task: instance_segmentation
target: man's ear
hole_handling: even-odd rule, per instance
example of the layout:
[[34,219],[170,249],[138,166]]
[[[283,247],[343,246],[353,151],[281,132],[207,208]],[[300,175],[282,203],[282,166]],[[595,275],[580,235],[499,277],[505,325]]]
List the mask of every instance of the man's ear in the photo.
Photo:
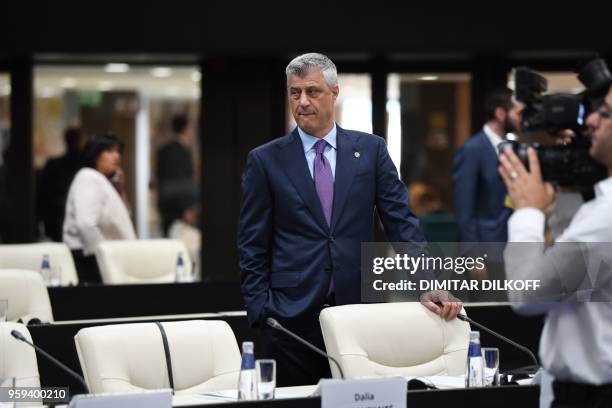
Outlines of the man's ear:
[[333,97],[334,103],[339,93],[339,87],[336,83],[331,89]]
[[495,118],[498,122],[502,123],[504,122],[508,112],[502,107],[499,107],[495,108]]

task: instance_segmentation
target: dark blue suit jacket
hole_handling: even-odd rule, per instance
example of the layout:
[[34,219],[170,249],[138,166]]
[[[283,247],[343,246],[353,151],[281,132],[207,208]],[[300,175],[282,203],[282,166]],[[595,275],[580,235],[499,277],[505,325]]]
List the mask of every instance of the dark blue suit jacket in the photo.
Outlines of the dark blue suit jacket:
[[374,207],[378,210],[389,241],[424,242],[424,237],[419,227],[418,220],[409,210],[407,192],[388,153],[383,138],[360,132],[345,130],[337,126],[337,156],[331,226],[327,225],[297,130],[283,137],[256,148],[249,153],[244,176],[238,236],[243,293],[250,323],[256,325],[264,318],[271,316],[285,322],[314,321],[325,301],[332,276],[334,281],[336,304],[360,303],[361,290],[360,255],[362,242],[372,241]]
[[497,155],[491,143],[485,133],[481,131],[468,140],[460,150],[455,154],[453,177],[455,210],[458,227],[458,240],[464,242],[507,242],[507,223],[512,211],[504,205],[507,189],[498,175],[498,160]]

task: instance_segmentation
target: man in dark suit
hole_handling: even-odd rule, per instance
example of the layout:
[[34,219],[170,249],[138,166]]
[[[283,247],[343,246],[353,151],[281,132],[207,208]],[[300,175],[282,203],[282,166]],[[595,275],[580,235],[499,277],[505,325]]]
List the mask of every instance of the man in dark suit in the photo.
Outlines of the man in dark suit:
[[[497,147],[509,133],[517,132],[520,128],[520,114],[522,106],[513,99],[511,90],[504,88],[491,91],[485,99],[485,111],[487,120],[482,130],[471,137],[455,155],[453,177],[455,212],[458,226],[458,240],[462,242],[507,242],[507,221],[513,211],[505,205],[507,190],[497,173],[498,159]],[[490,246],[491,256],[487,265],[488,270],[473,270],[469,272],[473,278],[503,278],[501,246]]]
[[498,159],[497,147],[505,138],[508,133],[517,132],[520,127],[520,115],[521,105],[512,99],[512,91],[505,87],[491,92],[486,98],[485,107],[487,121],[482,130],[471,137],[455,155],[453,177],[455,208],[459,232],[459,241],[468,242],[507,242],[507,222],[512,211],[505,206],[506,188],[497,173]]
[[64,215],[69,188],[75,175],[82,166],[82,150],[86,140],[85,136],[80,128],[72,127],[65,131],[64,136],[66,147],[66,153],[60,157],[49,159],[42,170],[40,178],[40,192],[38,198],[38,205],[42,220],[44,224],[46,235],[56,242],[62,242]]
[[172,118],[173,139],[161,146],[157,153],[157,161],[156,173],[158,192],[158,208],[160,212],[163,235],[167,237],[171,225],[176,220],[182,219],[184,211],[193,205],[195,194],[194,167],[192,153],[190,146],[193,137],[193,133],[186,115],[178,114]]
[[[244,177],[238,239],[243,293],[250,323],[261,328],[263,355],[276,359],[278,367],[278,386],[314,384],[322,377],[329,376],[329,363],[300,344],[266,326],[265,318],[272,317],[323,349],[323,341],[318,320],[319,312],[327,305],[360,303],[361,291],[360,259],[361,243],[372,240],[374,208],[377,209],[389,240],[400,242],[424,242],[417,218],[409,210],[406,189],[401,182],[382,138],[370,134],[342,129],[334,123],[334,104],[339,93],[336,66],[323,54],[310,53],[295,58],[286,68],[289,102],[297,127],[291,133],[252,150],[248,156]],[[426,293],[421,298],[425,306],[447,319],[455,318],[461,307],[461,303],[438,298],[439,293]],[[442,299],[440,308],[435,302]]]

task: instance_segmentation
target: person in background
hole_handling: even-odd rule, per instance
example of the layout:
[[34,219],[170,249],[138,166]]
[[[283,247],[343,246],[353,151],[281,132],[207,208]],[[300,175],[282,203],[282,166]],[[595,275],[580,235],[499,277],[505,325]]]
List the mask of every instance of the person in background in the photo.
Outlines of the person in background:
[[496,148],[506,137],[508,133],[517,132],[520,128],[520,113],[522,106],[512,98],[512,91],[506,88],[491,91],[486,98],[485,109],[487,121],[481,130],[469,139],[456,154],[454,158],[453,181],[455,212],[458,224],[458,242],[507,242],[507,221],[513,211],[505,205],[507,190],[497,172],[498,153]]
[[157,161],[156,176],[158,191],[158,208],[160,213],[163,235],[168,237],[169,229],[173,222],[182,218],[183,212],[191,203],[195,190],[193,157],[190,145],[193,139],[193,132],[186,115],[175,115],[172,120],[173,139],[161,146],[157,153]]
[[[515,211],[508,222],[509,238],[504,257],[508,278],[516,281],[539,280],[540,288],[536,291],[518,290],[508,293],[513,308],[523,315],[546,315],[539,351],[543,368],[554,377],[552,408],[573,408],[584,407],[603,408],[612,407],[612,262],[610,247],[612,236],[612,79],[605,82],[602,89],[595,88],[587,93],[594,103],[595,110],[585,118],[592,144],[588,153],[593,159],[607,167],[608,177],[594,184],[595,198],[583,203],[580,194],[567,191],[556,191],[552,185],[543,181],[540,161],[533,147],[528,150],[529,171],[510,149],[500,156],[499,172],[508,189]],[[544,232],[547,221],[554,237],[554,245],[547,247]]]
[[185,209],[181,218],[174,221],[169,229],[168,238],[175,239],[182,241],[185,245],[194,264],[193,271],[199,271],[200,261],[201,241],[202,243],[201,233],[197,226],[199,215],[195,202],[194,204]]
[[62,242],[62,232],[66,200],[72,180],[77,172],[81,168],[82,162],[81,154],[86,139],[81,129],[76,127],[72,127],[65,130],[64,136],[66,151],[62,156],[50,159],[46,163],[42,171],[40,181],[40,192],[38,196],[39,207],[43,224],[45,229],[45,235],[55,242]]
[[[482,253],[489,253],[486,268],[474,268],[469,271],[469,276],[474,279],[504,279],[504,272],[502,254],[503,245],[507,240],[507,221],[513,211],[506,205],[507,189],[497,173],[498,153],[498,146],[508,134],[518,132],[520,128],[521,113],[523,106],[513,98],[512,91],[506,88],[492,90],[485,99],[485,111],[487,120],[481,131],[472,136],[454,156],[453,186],[455,213],[457,224],[457,239],[461,244],[462,252],[478,256]],[[501,301],[506,300],[504,292],[486,291],[471,293],[470,301]]]
[[67,198],[63,228],[63,240],[71,249],[81,283],[101,283],[101,278],[94,254],[98,244],[104,240],[137,239],[129,212],[124,200],[125,194],[123,187],[123,173],[120,167],[121,155],[120,149],[121,144],[113,133],[101,133],[93,136],[85,146],[83,154],[84,167],[78,171],[70,187]]

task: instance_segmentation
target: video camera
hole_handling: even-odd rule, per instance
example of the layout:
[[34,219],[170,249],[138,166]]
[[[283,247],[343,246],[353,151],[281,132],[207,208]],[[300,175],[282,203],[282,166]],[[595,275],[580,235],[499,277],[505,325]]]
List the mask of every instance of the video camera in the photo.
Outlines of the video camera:
[[515,98],[525,105],[522,115],[521,126],[523,132],[543,131],[554,137],[564,137],[563,131],[570,130],[575,134],[570,143],[565,145],[543,146],[537,143],[529,145],[512,141],[504,141],[499,147],[500,153],[509,145],[528,169],[527,147],[531,146],[536,150],[544,180],[560,186],[587,189],[592,187],[597,182],[607,177],[607,169],[589,156],[591,141],[586,135],[586,119],[590,113],[598,108],[612,83],[612,77],[604,60],[596,58],[583,65],[578,72],[578,80],[587,88],[584,92],[577,94],[560,93],[544,95],[547,89],[547,81],[544,76],[526,67],[519,67],[514,70]]

